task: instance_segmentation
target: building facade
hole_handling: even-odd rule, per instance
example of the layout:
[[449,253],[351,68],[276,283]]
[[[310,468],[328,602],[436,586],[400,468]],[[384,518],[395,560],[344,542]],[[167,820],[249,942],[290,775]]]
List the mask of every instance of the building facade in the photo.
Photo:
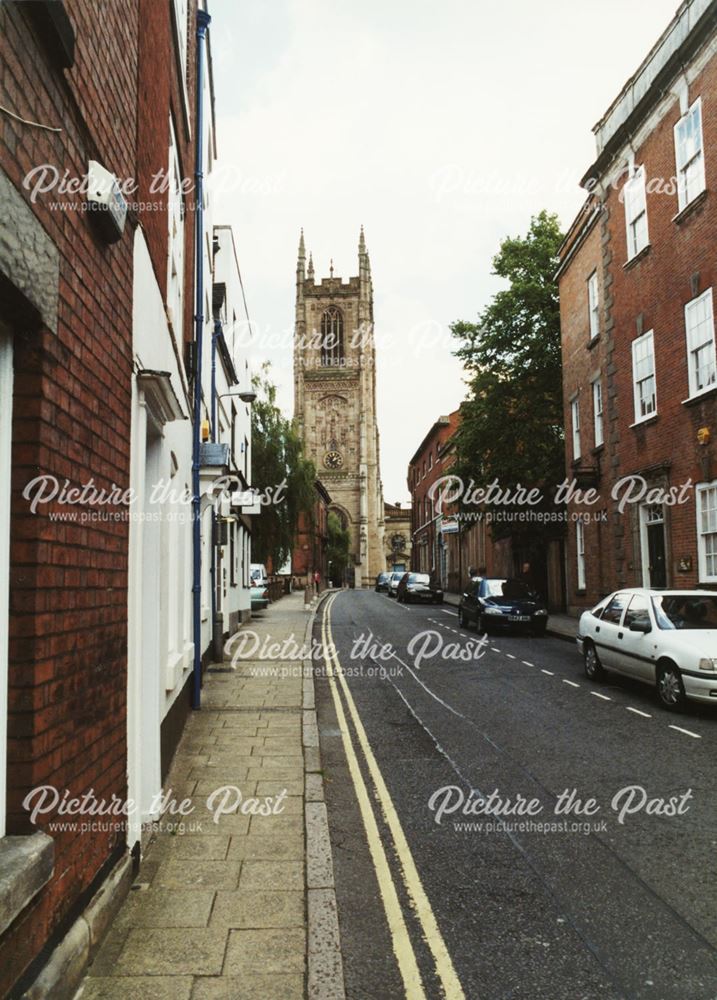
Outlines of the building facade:
[[[68,962],[62,987],[71,996],[73,978],[99,945],[98,931],[128,887],[146,839],[146,823],[159,815],[156,801],[191,704],[196,662],[210,658],[218,618],[221,639],[248,610],[248,517],[230,501],[235,490],[248,485],[249,410],[235,395],[249,384],[232,321],[243,313],[239,271],[230,235],[218,228],[212,245],[211,199],[205,198],[200,247],[205,295],[197,310],[197,208],[194,185],[198,137],[202,138],[204,176],[210,174],[215,155],[208,15],[195,0],[106,2],[99,22],[93,5],[75,0],[0,5],[0,199],[3,221],[0,231],[0,869],[0,996],[30,988],[52,955]],[[58,803],[32,818],[27,796],[40,786],[53,786],[60,796],[137,803],[125,823],[123,816],[87,831],[55,824]],[[216,445],[200,469],[202,524],[199,559],[192,543],[193,441],[200,424],[207,445]],[[44,170],[46,163],[86,185],[62,193]],[[194,569],[200,571],[200,628],[193,623]],[[203,52],[201,130],[197,119],[197,62]],[[215,502],[220,478],[232,477],[226,508]],[[110,192],[111,210],[89,210],[105,189]],[[198,377],[197,331],[200,324],[204,345],[201,381]],[[92,938],[82,938],[83,916],[92,907]]]
[[321,481],[317,479],[314,484],[314,502],[311,516],[302,510],[299,515],[295,545],[291,556],[291,572],[298,585],[310,588],[314,586],[316,593],[324,589],[327,585],[331,575],[328,550],[329,541],[328,526],[328,517],[332,502],[332,498]]
[[307,266],[303,230],[297,260],[294,356],[294,417],[308,457],[312,459],[332,499],[332,507],[350,533],[354,586],[370,586],[384,565],[384,524],[376,404],[373,290],[369,257],[362,228],[358,250],[359,274],[345,281],[333,274],[317,283],[311,254]]
[[411,505],[394,504],[384,503],[384,534],[386,551],[384,569],[388,571],[408,570],[411,565],[412,539],[412,512]]
[[595,490],[594,497],[575,498],[569,503],[568,606],[575,613],[616,588],[628,586],[679,587],[717,585],[717,463],[714,455],[717,409],[713,289],[717,276],[714,249],[717,121],[717,4],[706,0],[686,0],[660,39],[595,128],[598,155],[581,182],[590,196],[561,249],[560,285],[567,475],[579,488]]

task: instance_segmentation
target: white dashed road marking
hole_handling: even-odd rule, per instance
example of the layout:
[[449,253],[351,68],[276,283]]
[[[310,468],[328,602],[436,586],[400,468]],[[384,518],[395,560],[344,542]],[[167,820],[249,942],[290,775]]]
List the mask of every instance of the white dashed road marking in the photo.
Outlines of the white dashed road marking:
[[548,670],[541,668],[541,672],[542,672],[547,675],[552,676],[554,676],[554,673]]
[[698,739],[702,739],[701,735],[675,725],[670,724],[669,728],[689,736]]
[[647,718],[653,718],[650,714],[637,709],[630,706],[626,706],[627,710],[642,717]]
[[603,700],[607,701],[611,701],[612,699],[608,696],[601,693],[594,691],[589,692],[594,696]]
[[524,660],[520,661],[525,665],[531,667],[532,667],[535,665],[529,661]]
[[564,678],[563,677],[562,682],[575,688],[579,688],[581,686],[577,683]]
[[516,658],[515,656],[509,653],[507,653],[506,656],[511,659],[515,660]]

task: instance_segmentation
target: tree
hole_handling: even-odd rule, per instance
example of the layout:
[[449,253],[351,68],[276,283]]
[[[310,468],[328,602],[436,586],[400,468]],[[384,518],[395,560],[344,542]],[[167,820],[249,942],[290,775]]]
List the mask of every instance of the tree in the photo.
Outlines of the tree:
[[343,582],[345,571],[349,564],[350,556],[350,533],[336,513],[329,512],[327,524],[328,531],[327,552],[329,567],[329,577],[334,584],[340,586]]
[[453,334],[461,343],[455,354],[462,359],[469,374],[469,395],[461,407],[461,424],[456,436],[457,460],[455,470],[466,482],[473,478],[477,484],[486,485],[497,479],[502,487],[538,487],[548,499],[564,477],[559,300],[555,275],[559,262],[558,251],[563,238],[556,215],[543,211],[532,219],[526,237],[505,238],[493,260],[493,273],[507,281],[507,287],[497,293],[475,323],[457,321],[450,326]]
[[260,514],[252,520],[252,561],[266,563],[270,558],[274,571],[283,564],[291,553],[295,538],[300,514],[313,519],[315,469],[313,463],[303,454],[303,444],[291,421],[285,418],[276,404],[276,388],[268,379],[268,365],[264,365],[260,374],[252,381],[258,396],[252,407],[252,450],[251,479],[252,487],[264,497]]

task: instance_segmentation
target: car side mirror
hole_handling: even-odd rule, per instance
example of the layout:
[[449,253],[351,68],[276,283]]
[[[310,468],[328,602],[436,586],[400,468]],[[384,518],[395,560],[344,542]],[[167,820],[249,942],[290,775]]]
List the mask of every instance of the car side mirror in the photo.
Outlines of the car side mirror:
[[637,632],[645,634],[651,632],[651,625],[649,621],[637,619],[630,624],[629,630],[633,632]]

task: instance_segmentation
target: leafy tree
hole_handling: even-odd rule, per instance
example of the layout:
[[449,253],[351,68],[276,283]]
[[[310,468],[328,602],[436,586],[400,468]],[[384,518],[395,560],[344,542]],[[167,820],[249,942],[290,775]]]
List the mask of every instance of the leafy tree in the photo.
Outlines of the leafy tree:
[[253,519],[252,534],[252,561],[267,562],[270,558],[275,571],[283,564],[291,553],[294,544],[300,513],[313,518],[315,466],[303,453],[303,444],[291,421],[284,416],[276,404],[276,388],[268,378],[268,365],[264,365],[260,374],[252,380],[258,396],[252,407],[252,446],[251,485],[269,501],[262,504],[261,513]]
[[341,585],[345,572],[350,560],[350,533],[336,513],[330,512],[328,516],[328,532],[327,553],[329,564],[329,577],[335,585]]
[[[461,343],[455,353],[462,360],[469,374],[469,395],[461,407],[461,424],[456,436],[457,460],[454,470],[467,483],[472,477],[477,485],[486,486],[496,479],[503,488],[538,487],[548,500],[564,477],[559,302],[555,274],[559,263],[558,250],[563,238],[556,215],[544,211],[532,218],[527,236],[506,238],[493,260],[493,273],[507,281],[507,286],[497,293],[476,322],[457,321],[450,326],[453,334]],[[533,523],[531,533],[540,529]]]

